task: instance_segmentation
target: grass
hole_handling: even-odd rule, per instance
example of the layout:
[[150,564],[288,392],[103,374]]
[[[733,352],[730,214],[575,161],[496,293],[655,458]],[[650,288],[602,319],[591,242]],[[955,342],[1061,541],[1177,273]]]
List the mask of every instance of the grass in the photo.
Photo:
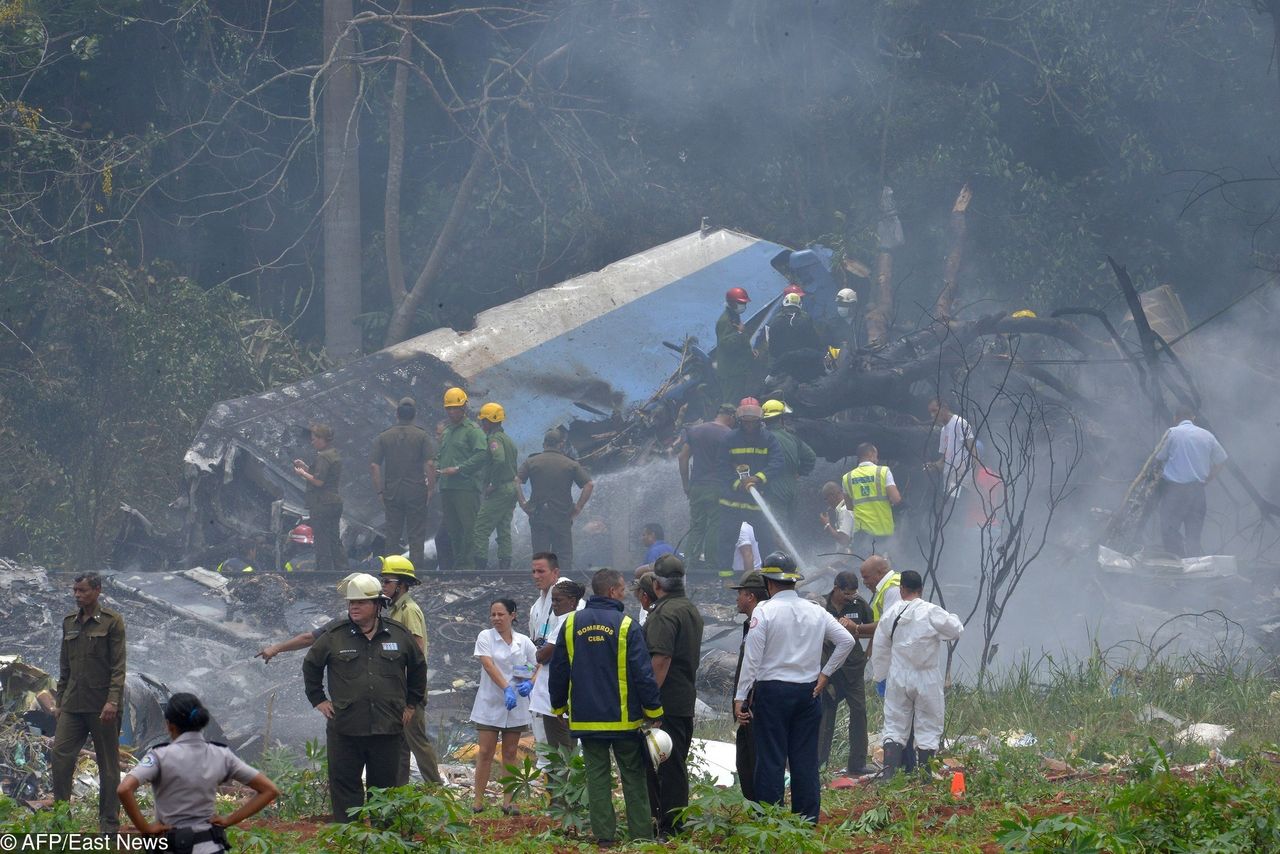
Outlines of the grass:
[[[1280,851],[1280,692],[1280,683],[1246,663],[1181,660],[1139,666],[1109,663],[1099,653],[1090,659],[1025,661],[980,692],[957,686],[948,693],[948,737],[964,737],[950,756],[966,770],[967,793],[953,800],[947,782],[900,778],[887,786],[823,792],[824,823],[815,830],[795,821],[788,812],[745,803],[736,792],[696,783],[688,832],[664,846],[636,843],[629,851],[708,851],[1041,852]],[[561,830],[565,815],[534,806],[522,817],[472,816],[449,795],[392,789],[373,804],[369,814],[396,817],[391,828],[300,826],[285,821],[312,803],[300,793],[288,793],[275,818],[256,819],[232,836],[238,850],[291,854],[324,850],[382,854],[404,851],[452,851],[464,854],[594,850],[588,838]],[[35,813],[0,799],[0,831],[90,829],[96,824],[91,803]],[[1210,758],[1210,747],[1176,742],[1178,726],[1151,716],[1151,706],[1181,721],[1222,724],[1235,730],[1221,748],[1221,757],[1243,760],[1231,768],[1218,761],[1196,770],[1184,767]],[[310,773],[287,778],[285,788],[316,785],[314,747]],[[879,728],[881,706],[872,691],[868,707],[870,729]],[[707,722],[698,735],[725,738],[724,722]],[[1011,748],[1005,740],[1030,732],[1036,745]],[[510,783],[525,791],[522,774],[512,774]],[[578,784],[569,776],[563,782],[570,797]],[[844,745],[836,743],[832,755],[843,756]]]

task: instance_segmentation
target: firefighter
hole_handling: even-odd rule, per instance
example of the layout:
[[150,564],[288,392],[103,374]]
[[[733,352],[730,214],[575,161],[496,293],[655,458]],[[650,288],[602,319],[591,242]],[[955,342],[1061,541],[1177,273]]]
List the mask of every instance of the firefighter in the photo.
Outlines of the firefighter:
[[725,294],[726,307],[716,324],[716,367],[722,400],[735,401],[747,395],[755,370],[756,354],[752,347],[750,334],[746,330],[741,316],[750,300],[745,288],[733,286]]
[[736,407],[732,404],[722,404],[713,420],[686,428],[683,435],[678,461],[684,491],[689,503],[690,525],[685,539],[687,552],[693,566],[719,568],[716,553],[718,537],[720,481],[717,464],[721,444],[733,426]]
[[556,714],[568,713],[571,732],[581,740],[587,780],[587,799],[592,831],[601,847],[617,843],[616,817],[612,799],[613,785],[610,753],[617,762],[623,790],[629,836],[633,839],[649,839],[654,835],[646,781],[644,745],[639,733],[642,722],[657,722],[664,713],[643,632],[624,613],[625,582],[620,572],[606,567],[593,574],[591,596],[582,610],[567,614],[555,644],[550,677],[550,702]]
[[475,525],[473,551],[477,568],[486,569],[489,538],[496,530],[498,568],[505,571],[511,569],[512,553],[511,523],[516,503],[517,448],[504,430],[505,410],[497,402],[488,402],[482,406],[478,414],[478,422],[487,439],[488,462],[479,477],[482,491],[482,501]]
[[785,417],[793,411],[784,401],[776,400],[766,400],[762,407],[762,419],[772,435],[776,437],[782,449],[784,462],[783,475],[770,487],[773,498],[772,507],[779,518],[794,529],[796,498],[799,478],[811,474],[816,464],[816,455],[812,448],[786,426]]
[[753,528],[761,552],[766,554],[773,550],[774,532],[750,492],[753,488],[763,496],[770,496],[773,481],[782,477],[785,463],[782,447],[776,436],[762,427],[762,408],[753,398],[746,398],[736,411],[739,426],[726,436],[721,447],[718,467],[722,488],[720,504],[720,531],[717,553],[720,572],[732,576],[731,564],[739,542],[744,521]]

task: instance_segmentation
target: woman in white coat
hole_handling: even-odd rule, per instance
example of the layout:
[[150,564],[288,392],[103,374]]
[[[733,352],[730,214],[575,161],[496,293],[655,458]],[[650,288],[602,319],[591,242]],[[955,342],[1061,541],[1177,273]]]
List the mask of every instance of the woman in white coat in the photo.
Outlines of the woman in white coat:
[[[498,741],[501,735],[503,766],[515,765],[520,737],[529,728],[532,719],[528,700],[536,670],[536,649],[529,637],[513,630],[517,607],[514,600],[504,598],[493,601],[490,610],[491,627],[477,636],[474,653],[482,668],[470,719],[476,725],[478,739],[473,806],[473,813],[484,810],[485,794]],[[503,798],[502,812],[512,815],[520,813],[511,801],[512,793],[506,792]]]

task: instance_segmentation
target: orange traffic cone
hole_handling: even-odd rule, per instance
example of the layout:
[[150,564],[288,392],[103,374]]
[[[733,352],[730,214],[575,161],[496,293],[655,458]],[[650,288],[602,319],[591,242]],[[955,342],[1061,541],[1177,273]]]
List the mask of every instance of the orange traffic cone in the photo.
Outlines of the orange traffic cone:
[[965,775],[963,771],[957,771],[952,775],[950,791],[953,799],[960,799],[964,797],[966,790],[966,786]]

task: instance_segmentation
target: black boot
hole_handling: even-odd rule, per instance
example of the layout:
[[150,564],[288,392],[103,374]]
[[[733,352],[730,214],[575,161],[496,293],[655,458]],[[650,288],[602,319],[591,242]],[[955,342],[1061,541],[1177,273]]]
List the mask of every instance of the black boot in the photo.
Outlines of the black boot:
[[931,780],[933,771],[932,764],[936,752],[935,750],[917,749],[918,766],[921,777],[926,781]]
[[882,770],[877,778],[877,782],[886,782],[894,777],[901,767],[903,755],[903,745],[890,741],[884,743],[883,748],[884,761]]

